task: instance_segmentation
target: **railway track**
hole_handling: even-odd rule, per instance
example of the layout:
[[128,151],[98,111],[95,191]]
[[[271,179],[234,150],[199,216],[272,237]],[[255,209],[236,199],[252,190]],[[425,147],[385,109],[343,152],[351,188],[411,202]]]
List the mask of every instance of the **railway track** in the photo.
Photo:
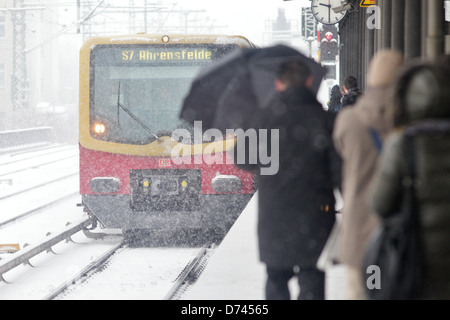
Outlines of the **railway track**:
[[[204,268],[215,247],[211,245],[206,245],[200,248],[163,246],[159,247],[129,247],[120,234],[99,233],[84,230],[67,238],[68,234],[63,232],[51,236],[62,241],[58,242],[51,240],[33,246],[41,249],[33,256],[23,256],[13,264],[23,271],[9,271],[4,278],[5,282],[0,284],[0,300],[4,298],[10,299],[72,299],[76,300],[103,299],[134,299],[175,300],[180,299],[187,290],[193,285]],[[36,290],[35,286],[54,288],[37,296],[29,296],[28,292]],[[57,284],[52,280],[51,285],[35,279],[48,277],[49,271],[53,269],[52,278],[61,278]],[[119,294],[111,296],[110,287],[115,285],[119,289],[111,291]],[[64,277],[64,270],[70,270],[70,276]],[[17,282],[24,282],[16,289]],[[48,260],[48,264],[43,264],[41,260]],[[84,264],[77,260],[84,260]],[[19,291],[25,292],[22,296]],[[13,295],[8,295],[12,291]]]
[[74,285],[80,281],[82,282],[91,275],[95,273],[97,269],[100,270],[102,265],[114,254],[123,246],[122,241],[107,251],[78,272],[71,278],[63,283],[52,292],[43,298],[43,300],[52,300],[63,294],[68,288]]
[[0,179],[5,176],[27,170],[28,169],[34,169],[42,167],[66,160],[77,156],[77,149],[69,145],[56,145],[52,146],[49,146],[45,148],[34,149],[30,149],[27,151],[23,150],[20,152],[11,153],[0,156]]
[[[18,237],[22,249],[12,254],[0,254],[0,300],[9,299],[123,299],[147,299],[172,300],[179,299],[197,279],[215,248],[210,244],[192,247],[178,243],[170,245],[166,243],[158,247],[130,247],[119,230],[106,230],[105,233],[87,230],[93,223],[80,208],[76,207],[78,192],[73,186],[78,186],[77,172],[66,173],[79,165],[72,160],[78,154],[69,148],[41,149],[37,153],[23,152],[14,155],[0,156],[0,179],[10,179],[11,183],[0,184],[0,205],[5,209],[0,216],[0,245]],[[32,177],[45,177],[49,183],[36,183]],[[77,220],[61,228],[56,226],[63,226],[63,212],[69,221]],[[46,228],[54,229],[44,237],[43,233]],[[114,297],[111,293],[120,293]]]
[[166,247],[162,248],[131,248],[122,242],[95,261],[78,275],[75,276],[73,281],[68,281],[45,299],[66,300],[106,299],[117,300],[137,299],[154,300],[178,300],[183,294],[195,281],[201,273],[214,249],[209,243],[200,248],[170,248]]
[[33,245],[27,246],[13,255],[7,258],[0,261],[0,280],[4,282],[8,283],[3,276],[5,274],[13,269],[18,266],[25,263],[31,265],[30,259],[45,251],[50,251],[53,246],[65,240],[69,241],[70,237],[76,233],[88,227],[92,222],[88,217],[78,222],[73,225],[69,225],[66,229],[59,233],[54,235],[50,235],[44,242]]
[[79,220],[69,224],[53,233],[48,233],[46,237],[31,245],[27,245],[15,253],[7,255],[3,254],[0,259],[0,300],[10,299],[21,300],[52,299],[69,284],[77,280],[88,270],[92,269],[117,250],[122,244],[123,239],[120,233],[93,233],[89,230],[92,225],[93,221],[85,217]]
[[[149,248],[129,248],[119,234],[103,234],[103,238],[97,234],[97,239],[84,244],[71,238],[80,232],[92,238],[87,228],[93,222],[88,219],[84,219],[67,227],[56,234],[50,236],[44,241],[33,246],[29,246],[5,259],[0,260],[0,298],[15,299],[25,299],[20,297],[20,291],[24,292],[23,297],[29,296],[29,292],[36,291],[35,287],[37,282],[31,279],[39,277],[46,278],[49,270],[59,270],[59,275],[52,271],[52,278],[58,278],[59,283],[52,282],[45,284],[39,281],[39,286],[50,288],[28,298],[31,299],[57,300],[74,299],[146,299],[175,300],[180,298],[198,278],[215,248],[209,243],[200,248],[179,247]],[[102,243],[101,250],[97,250],[95,259],[87,260],[85,264],[79,263],[75,269],[71,261],[80,257],[80,250],[88,251],[88,246],[94,246]],[[69,242],[82,245],[78,250],[62,250],[62,246],[67,246]],[[21,268],[26,270],[9,276],[15,268]],[[61,270],[67,270],[73,268],[70,276],[65,275]],[[35,264],[32,259],[40,255],[48,256],[38,259]],[[34,277],[26,277],[30,273],[35,273]],[[120,290],[111,290],[112,287],[120,287]],[[65,262],[57,261],[63,256]],[[52,249],[60,244],[59,250]],[[47,263],[43,264],[44,259]]]
[[78,194],[78,150],[73,146],[51,146],[37,150],[33,149],[0,156],[0,204],[3,210],[0,216],[0,229],[28,216],[34,214],[60,202],[67,198]]
[[0,203],[3,209],[3,213],[0,217],[0,229],[15,223],[20,220],[29,217],[74,196],[78,195],[78,191],[74,187],[78,181],[77,175],[72,175],[68,177],[40,187],[36,189],[31,189],[27,191],[1,200]]
[[190,261],[188,265],[184,268],[180,274],[176,279],[174,285],[164,298],[164,300],[176,300],[182,297],[185,292],[192,286],[201,274],[204,269],[213,250],[212,244],[208,243],[203,246],[199,251],[195,258]]

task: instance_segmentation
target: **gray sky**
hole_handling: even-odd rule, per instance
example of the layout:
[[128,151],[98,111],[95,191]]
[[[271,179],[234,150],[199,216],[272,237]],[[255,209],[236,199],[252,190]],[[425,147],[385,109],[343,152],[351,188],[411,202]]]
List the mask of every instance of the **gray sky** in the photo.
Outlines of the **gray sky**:
[[[290,1],[276,0],[161,0],[133,0],[135,8],[135,28],[130,27],[130,15],[127,8],[131,2],[127,0],[104,0],[89,20],[93,32],[116,34],[125,34],[137,32],[158,33],[174,33],[175,30],[183,34],[185,24],[189,27],[187,32],[214,33],[221,33],[242,35],[258,45],[264,45],[269,37],[266,28],[270,20],[275,20],[278,14],[278,9],[284,9],[287,19],[291,21],[292,27],[300,31],[301,15],[301,7],[310,5],[310,0],[294,0]],[[59,23],[62,27],[70,25],[76,21],[76,2],[62,2],[51,0],[36,0],[35,5],[41,4],[46,7],[45,15],[57,14]],[[80,19],[84,18],[88,12],[98,5],[102,0],[89,0],[90,6],[82,9]],[[145,3],[149,9],[147,16],[147,30],[143,30],[144,14],[143,8]],[[163,11],[152,10],[152,8],[161,8]],[[35,19],[41,18],[37,11]],[[191,27],[193,26],[203,26],[202,29]],[[186,15],[181,12],[193,11]],[[74,32],[75,28],[71,28],[69,32]],[[205,10],[202,12],[193,12],[199,10]],[[173,26],[180,26],[177,30]],[[118,15],[118,12],[126,13]],[[27,18],[33,19],[31,15]]]
[[301,10],[302,6],[309,6],[311,1],[305,0],[295,0],[291,1],[275,0],[229,0],[225,1],[221,0],[185,0],[182,2],[178,2],[178,5],[186,9],[191,8],[204,8],[210,15],[210,19],[216,19],[218,25],[228,25],[228,32],[245,36],[256,43],[261,44],[265,27],[266,21],[276,19],[278,12],[278,8],[284,8],[287,19],[297,20],[300,23]]

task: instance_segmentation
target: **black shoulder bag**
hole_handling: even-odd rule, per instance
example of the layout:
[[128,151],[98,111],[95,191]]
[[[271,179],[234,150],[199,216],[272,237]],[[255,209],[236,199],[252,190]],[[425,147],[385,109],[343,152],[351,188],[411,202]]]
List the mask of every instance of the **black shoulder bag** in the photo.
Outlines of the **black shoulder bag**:
[[414,299],[421,289],[424,270],[423,261],[423,250],[417,209],[414,183],[415,179],[415,161],[414,134],[406,132],[406,154],[408,161],[408,176],[404,181],[404,197],[402,205],[398,212],[393,212],[389,218],[385,219],[374,233],[368,243],[362,264],[363,284],[368,299],[377,300],[399,300]]

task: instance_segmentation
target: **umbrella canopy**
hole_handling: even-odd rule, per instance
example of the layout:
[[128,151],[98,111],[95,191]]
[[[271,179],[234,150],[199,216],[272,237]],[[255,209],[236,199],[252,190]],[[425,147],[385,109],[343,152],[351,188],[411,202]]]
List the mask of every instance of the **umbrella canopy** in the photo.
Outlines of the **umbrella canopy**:
[[241,128],[247,129],[249,119],[256,113],[265,107],[276,92],[274,82],[281,65],[286,62],[293,61],[301,61],[309,67],[313,76],[313,90],[316,95],[326,70],[322,66],[293,48],[283,45],[277,45],[260,49],[238,48],[218,62],[204,68],[193,81],[190,91],[186,97],[179,117],[189,122],[202,121],[202,129],[215,128],[221,130]]

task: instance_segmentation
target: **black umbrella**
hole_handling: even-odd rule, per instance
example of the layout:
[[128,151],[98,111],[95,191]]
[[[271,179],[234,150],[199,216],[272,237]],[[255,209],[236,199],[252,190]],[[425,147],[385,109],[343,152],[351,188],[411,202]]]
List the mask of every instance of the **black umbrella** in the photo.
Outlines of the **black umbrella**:
[[266,106],[276,92],[274,81],[281,64],[291,61],[303,61],[310,69],[313,76],[313,90],[316,95],[326,70],[312,59],[307,57],[293,48],[283,45],[277,45],[260,49],[238,48],[218,62],[204,68],[194,80],[189,93],[185,98],[180,118],[192,123],[197,120],[202,121],[202,129],[215,128],[221,130],[241,128],[247,129],[248,125],[246,121]]

